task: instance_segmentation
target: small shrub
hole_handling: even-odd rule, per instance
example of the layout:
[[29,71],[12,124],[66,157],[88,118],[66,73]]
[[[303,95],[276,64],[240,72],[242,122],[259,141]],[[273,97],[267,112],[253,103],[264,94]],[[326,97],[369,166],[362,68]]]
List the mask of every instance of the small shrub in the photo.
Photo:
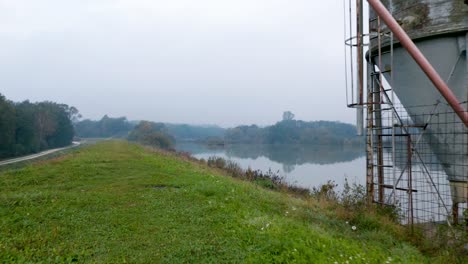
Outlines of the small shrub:
[[225,169],[227,163],[226,160],[220,157],[212,156],[213,157],[209,157],[207,161],[208,166],[220,169]]
[[314,197],[320,200],[338,201],[337,200],[338,196],[336,191],[335,190],[335,189],[338,185],[333,181],[329,180],[324,184],[317,187],[313,187],[311,194]]
[[277,189],[275,185],[272,180],[268,179],[257,179],[253,181],[255,182],[254,183],[262,187],[270,189]]
[[239,178],[244,178],[245,174],[244,170],[242,169],[240,165],[235,162],[229,160],[229,161],[226,162],[225,169],[230,173],[232,177]]
[[345,180],[344,187],[342,192],[340,196],[340,202],[346,209],[353,210],[359,210],[364,208],[367,204],[366,198],[367,196],[365,187],[362,185],[354,183],[351,186],[346,178]]

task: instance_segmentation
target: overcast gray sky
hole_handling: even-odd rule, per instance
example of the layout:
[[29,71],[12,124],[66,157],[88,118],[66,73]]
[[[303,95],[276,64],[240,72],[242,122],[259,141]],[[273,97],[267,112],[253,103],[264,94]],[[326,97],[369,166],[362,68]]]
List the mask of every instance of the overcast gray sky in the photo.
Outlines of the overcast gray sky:
[[226,126],[257,123],[261,125],[272,124],[280,119],[283,111],[290,110],[301,120],[336,120],[353,123],[355,112],[346,108],[344,81],[343,15],[342,0],[317,1],[303,0],[46,0],[0,0],[0,92],[13,101],[29,100],[33,101],[50,100],[76,106],[85,118],[98,119],[105,114],[164,122],[214,124]]

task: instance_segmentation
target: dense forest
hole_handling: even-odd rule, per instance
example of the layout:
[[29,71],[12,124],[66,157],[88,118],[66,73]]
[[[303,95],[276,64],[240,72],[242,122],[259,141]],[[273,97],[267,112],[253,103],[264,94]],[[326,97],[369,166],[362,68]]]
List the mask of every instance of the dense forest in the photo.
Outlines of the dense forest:
[[110,137],[125,138],[134,126],[128,121],[126,117],[111,118],[106,115],[100,119],[102,120],[95,121],[87,119],[79,122],[75,123],[75,129],[77,137],[90,138],[106,138]]
[[361,138],[356,137],[356,128],[352,125],[339,122],[329,121],[320,121],[308,122],[290,119],[284,119],[274,125],[265,127],[259,127],[255,125],[245,126],[240,126],[233,128],[227,130],[224,139],[226,144],[235,144],[239,143],[248,144],[318,144],[352,144],[362,142]]
[[70,145],[74,136],[74,131],[72,121],[77,118],[79,114],[77,109],[64,104],[60,104],[52,102],[44,102],[32,103],[28,101],[17,103],[7,100],[4,96],[0,94],[0,158],[4,158],[34,153],[38,152],[42,150]]

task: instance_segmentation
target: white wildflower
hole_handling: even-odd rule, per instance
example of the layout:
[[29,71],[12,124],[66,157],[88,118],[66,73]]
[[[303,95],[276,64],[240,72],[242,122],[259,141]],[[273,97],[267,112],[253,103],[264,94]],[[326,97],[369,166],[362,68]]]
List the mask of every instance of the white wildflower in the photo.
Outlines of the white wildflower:
[[356,226],[352,226],[352,230],[355,231],[357,229]]

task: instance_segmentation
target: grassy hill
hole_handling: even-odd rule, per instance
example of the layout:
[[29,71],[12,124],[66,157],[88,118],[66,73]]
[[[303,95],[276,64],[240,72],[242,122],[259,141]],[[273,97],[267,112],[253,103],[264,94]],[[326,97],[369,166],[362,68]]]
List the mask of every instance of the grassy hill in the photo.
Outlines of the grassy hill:
[[312,199],[299,199],[285,193],[269,191],[253,184],[224,176],[221,172],[171,154],[148,150],[140,146],[118,141],[109,141],[80,149],[60,158],[19,169],[0,173],[0,262],[97,262],[120,263],[124,262],[157,263],[251,262],[258,263],[285,262],[314,263],[422,263],[431,261],[412,246],[398,239],[394,233],[395,226],[382,224],[370,216],[358,223],[349,223],[336,216],[336,211],[324,209],[320,202]]

